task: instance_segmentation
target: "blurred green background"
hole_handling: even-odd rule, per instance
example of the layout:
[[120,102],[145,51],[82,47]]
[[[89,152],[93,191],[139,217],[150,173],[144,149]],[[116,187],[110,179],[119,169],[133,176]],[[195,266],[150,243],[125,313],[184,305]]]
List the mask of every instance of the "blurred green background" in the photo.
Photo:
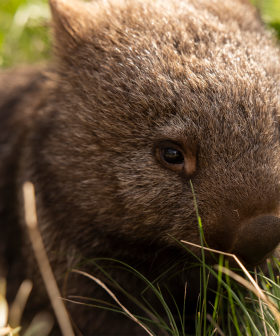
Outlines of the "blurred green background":
[[15,64],[30,63],[41,61],[50,56],[50,43],[48,33],[48,24],[50,17],[50,11],[48,5],[47,0],[0,0],[0,67],[7,67]]
[[[38,62],[42,61],[50,56],[50,42],[48,32],[48,27],[50,16],[50,12],[48,7],[47,0],[0,0],[0,67],[8,67],[17,64]],[[265,23],[266,23],[269,29],[273,29],[280,41],[280,0],[252,0],[259,10]]]

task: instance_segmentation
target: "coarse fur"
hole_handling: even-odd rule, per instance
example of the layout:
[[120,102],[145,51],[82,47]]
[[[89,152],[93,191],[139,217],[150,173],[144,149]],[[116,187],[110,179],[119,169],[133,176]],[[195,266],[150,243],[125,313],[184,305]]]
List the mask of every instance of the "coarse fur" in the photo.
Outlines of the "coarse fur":
[[[200,244],[199,234],[190,179],[193,185],[207,243],[210,247],[239,254],[246,261],[246,253],[239,246],[249,237],[259,243],[262,232],[270,231],[264,226],[260,229],[251,229],[249,224],[257,218],[268,215],[279,219],[280,171],[279,84],[280,74],[279,51],[270,33],[266,32],[253,7],[246,1],[237,0],[119,1],[85,3],[74,0],[50,0],[53,18],[54,61],[45,68],[28,68],[2,72],[0,79],[0,239],[1,272],[8,277],[8,294],[12,299],[15,289],[24,278],[31,278],[35,284],[29,310],[46,307],[47,297],[44,291],[23,222],[22,183],[29,179],[35,185],[39,227],[54,271],[64,295],[74,294],[109,301],[108,295],[96,285],[79,275],[69,274],[67,287],[60,276],[82,258],[113,258],[134,266],[148,278],[155,279],[176,260],[187,262],[189,258],[174,238]],[[73,320],[84,335],[141,335],[146,333],[127,317],[103,310],[68,304]],[[129,273],[112,267],[108,272],[129,292],[139,298],[143,285]],[[170,281],[169,287],[176,299],[182,301],[185,279],[190,289],[190,299],[197,282],[194,273],[184,272],[184,280],[181,273]],[[167,144],[184,152],[185,170],[176,171],[163,162],[161,148]],[[133,312],[140,313],[122,293],[116,292],[122,303]],[[95,266],[89,263],[78,268],[104,278]],[[154,299],[155,308],[160,314],[162,309]]]

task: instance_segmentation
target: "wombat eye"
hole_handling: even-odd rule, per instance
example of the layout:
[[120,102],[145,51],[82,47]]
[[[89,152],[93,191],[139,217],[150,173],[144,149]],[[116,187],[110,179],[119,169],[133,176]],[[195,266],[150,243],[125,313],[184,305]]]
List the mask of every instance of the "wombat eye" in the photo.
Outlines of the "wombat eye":
[[182,173],[189,177],[195,172],[196,168],[196,157],[190,150],[186,153],[180,145],[174,144],[170,142],[165,141],[158,144],[155,151],[157,162],[167,169],[175,172]]
[[165,148],[162,153],[163,158],[167,163],[172,164],[182,164],[184,161],[184,157],[182,153],[176,149],[172,148]]

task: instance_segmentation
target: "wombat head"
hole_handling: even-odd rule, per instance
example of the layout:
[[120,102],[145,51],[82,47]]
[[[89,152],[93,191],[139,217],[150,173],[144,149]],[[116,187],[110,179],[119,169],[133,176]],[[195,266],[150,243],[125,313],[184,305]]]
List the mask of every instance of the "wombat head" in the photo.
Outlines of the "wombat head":
[[[116,238],[125,237],[135,243],[150,243],[156,239],[160,245],[174,244],[172,237],[200,244],[196,212],[190,182],[192,182],[207,244],[213,248],[234,253],[250,264],[257,263],[275,248],[280,240],[280,168],[279,164],[280,142],[279,111],[279,53],[268,34],[264,31],[253,9],[245,2],[229,1],[144,1],[84,3],[72,0],[50,0],[53,17],[56,62],[54,66],[58,77],[58,84],[48,108],[52,114],[52,126],[45,133],[38,166],[42,176],[40,192],[45,203],[55,203],[52,221],[66,223],[63,227],[53,224],[54,237],[83,251],[94,250],[101,233]],[[58,204],[70,205],[69,211],[61,210]]]

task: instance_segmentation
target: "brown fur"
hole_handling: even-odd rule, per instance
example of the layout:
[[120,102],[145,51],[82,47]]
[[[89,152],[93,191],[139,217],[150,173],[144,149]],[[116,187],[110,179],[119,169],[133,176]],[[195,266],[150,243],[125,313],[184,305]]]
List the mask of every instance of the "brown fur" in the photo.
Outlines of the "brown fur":
[[[79,262],[78,256],[90,259],[102,257],[115,258],[134,266],[146,276],[154,279],[176,260],[188,260],[183,249],[170,236],[200,244],[197,220],[189,178],[193,184],[207,242],[210,247],[236,253],[245,236],[257,242],[266,229],[250,229],[250,223],[261,216],[270,214],[279,219],[280,172],[279,161],[280,145],[279,122],[279,51],[259,20],[255,11],[246,1],[231,0],[139,1],[135,0],[87,3],[70,0],[50,0],[53,18],[55,60],[48,68],[16,70],[2,73],[0,79],[0,202],[2,273],[8,268],[8,283],[16,283],[8,294],[13,297],[13,290],[23,278],[32,277],[36,285],[31,309],[45,306],[46,299],[23,225],[21,185],[29,179],[35,184],[39,224],[52,265],[58,280],[65,270]],[[85,335],[124,335],[145,334],[128,318],[101,310],[72,305],[68,306],[75,322]],[[189,164],[184,173],[170,169],[161,162],[158,149],[166,141],[181,147]],[[80,276],[69,275],[67,293],[110,300],[99,287]],[[111,269],[110,274],[126,289],[135,295],[140,295],[141,283],[123,270]],[[181,274],[169,284],[175,297],[182,298],[184,281]],[[186,273],[190,290],[197,283],[194,273]],[[124,305],[139,313],[121,293],[115,292]],[[102,275],[92,264],[80,267],[97,276]]]

